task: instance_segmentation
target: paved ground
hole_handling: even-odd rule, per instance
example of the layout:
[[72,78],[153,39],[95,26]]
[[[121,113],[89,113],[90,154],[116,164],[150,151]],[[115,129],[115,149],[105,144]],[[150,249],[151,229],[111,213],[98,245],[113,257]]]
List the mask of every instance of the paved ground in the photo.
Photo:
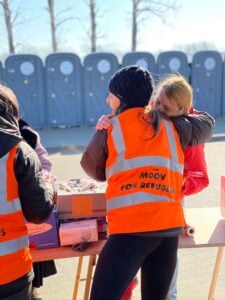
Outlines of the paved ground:
[[[82,152],[94,131],[92,127],[76,128],[58,129],[40,130],[43,142],[48,149],[53,166],[53,173],[62,179],[79,178],[86,177],[79,163]],[[216,254],[215,248],[207,249],[185,249],[179,250],[179,257],[178,300],[207,300],[208,291]],[[213,141],[206,145],[206,156],[211,183],[209,187],[198,195],[189,197],[187,201],[187,206],[192,207],[210,207],[219,206],[220,192],[220,175],[225,173],[225,120],[219,120],[216,129]],[[43,292],[45,300],[70,300],[72,297],[72,293],[77,262],[76,258],[70,259],[62,259],[56,261],[58,274],[45,279],[44,283]],[[225,300],[225,261],[223,264],[218,283],[215,300]],[[137,300],[141,299],[140,296],[139,285],[135,290],[133,299]],[[81,285],[79,296],[79,300],[83,300],[83,285]],[[210,220],[204,220],[202,221],[210,222]]]

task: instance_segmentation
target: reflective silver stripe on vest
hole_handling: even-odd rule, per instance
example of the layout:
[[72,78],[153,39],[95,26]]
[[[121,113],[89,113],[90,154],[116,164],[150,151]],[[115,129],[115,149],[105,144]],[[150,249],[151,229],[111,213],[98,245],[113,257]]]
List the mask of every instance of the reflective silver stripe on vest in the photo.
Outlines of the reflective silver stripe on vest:
[[[21,211],[21,207],[20,200],[16,199],[12,201],[7,201],[7,178],[6,174],[7,172],[7,168],[6,170],[7,164],[8,154],[1,158],[0,159],[0,179],[1,177],[0,184],[0,217],[12,213],[19,211]],[[28,239],[27,235],[11,240],[2,242],[0,242],[0,256],[11,254],[23,249],[29,245]]]
[[173,130],[171,123],[170,123],[166,120],[162,120],[163,124],[164,123],[166,130],[168,138],[168,140],[170,148],[170,152],[172,156],[172,159],[176,161],[178,161],[178,156],[176,144]]
[[112,119],[113,128],[112,133],[113,140],[117,153],[119,154],[125,151],[126,147],[125,146],[123,135],[121,130],[120,123],[118,117],[116,117]]
[[14,253],[25,248],[29,246],[28,237],[26,236],[22,236],[24,237],[17,238],[17,239],[4,242],[0,242],[0,256],[2,256]]
[[6,167],[7,163],[8,155],[6,155],[0,159],[0,179],[1,177],[0,184],[0,215],[2,215],[16,212],[21,210],[21,204],[19,199],[18,198],[11,201],[6,201],[7,197],[7,192],[6,171]]
[[116,150],[118,154],[117,161],[111,166],[106,169],[106,174],[107,178],[122,171],[126,171],[141,167],[145,167],[148,165],[159,165],[157,166],[168,168],[181,174],[183,174],[183,164],[178,162],[178,157],[175,139],[171,125],[167,120],[161,120],[164,122],[168,138],[171,153],[172,157],[172,160],[161,156],[146,156],[129,159],[125,159],[122,154],[125,152],[125,145],[120,125],[119,121],[116,116],[113,120],[113,127],[112,134],[113,140]]
[[119,172],[124,171],[132,170],[134,168],[145,167],[148,165],[156,165],[162,167],[168,168],[179,173],[183,174],[183,165],[179,163],[161,156],[144,156],[146,157],[141,157],[124,160],[125,159],[118,159],[116,164],[113,165],[109,168],[107,168],[107,178]]
[[109,210],[118,208],[125,207],[132,205],[147,203],[156,202],[171,202],[172,199],[168,197],[161,196],[149,193],[142,192],[138,192],[136,193],[132,193],[132,194],[115,197],[111,199],[107,200],[107,208],[108,212]]

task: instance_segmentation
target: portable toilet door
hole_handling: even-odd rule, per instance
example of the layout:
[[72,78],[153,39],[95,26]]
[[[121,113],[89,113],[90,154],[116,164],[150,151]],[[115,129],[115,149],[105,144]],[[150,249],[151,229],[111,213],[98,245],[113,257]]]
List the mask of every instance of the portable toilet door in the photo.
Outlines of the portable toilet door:
[[223,64],[223,79],[222,83],[223,81],[222,88],[222,116],[225,117],[225,59],[224,57]]
[[189,75],[190,71],[189,70],[188,59],[185,53],[181,51],[168,51],[160,53],[157,59],[157,63],[159,78],[160,78],[164,75],[173,74],[173,73],[182,75],[184,77],[189,81]]
[[5,83],[5,79],[3,66],[1,60],[0,63],[0,84],[4,84]]
[[97,121],[100,116],[104,114],[110,113],[110,108],[106,102],[106,98],[108,94],[108,82],[111,77],[119,68],[118,60],[116,56],[110,53],[95,53],[87,55],[84,59],[83,65],[84,71],[84,89],[83,93],[84,97],[84,121],[86,125],[94,125]]
[[47,112],[47,122],[50,127],[69,127],[81,125],[83,117],[82,116],[82,71],[80,58],[76,54],[70,53],[55,53],[47,56],[45,61],[46,67],[46,90]]
[[122,59],[122,67],[128,66],[131,65],[137,65],[146,69],[150,71],[153,77],[157,70],[156,68],[156,64],[154,56],[151,53],[147,52],[129,52],[124,55]]
[[206,111],[215,117],[220,117],[222,114],[222,58],[219,52],[215,51],[199,51],[194,54],[192,62],[191,78],[191,82],[193,90],[194,102],[194,107],[199,110]]
[[15,93],[19,102],[20,116],[29,123],[32,127],[37,128],[41,128],[45,126],[46,120],[45,95],[43,65],[41,60],[38,56],[34,55],[27,55],[14,55],[10,56],[6,59],[5,64],[6,81],[8,85]]

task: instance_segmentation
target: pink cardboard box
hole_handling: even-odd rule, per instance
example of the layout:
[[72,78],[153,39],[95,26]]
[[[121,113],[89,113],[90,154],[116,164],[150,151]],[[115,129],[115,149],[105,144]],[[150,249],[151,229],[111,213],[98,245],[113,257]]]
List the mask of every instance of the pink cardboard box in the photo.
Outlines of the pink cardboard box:
[[61,223],[59,229],[59,237],[61,246],[75,244],[83,242],[90,242],[97,241],[98,239],[98,232],[97,223],[96,219],[90,219],[92,220],[87,220],[77,221],[65,223]]
[[59,182],[59,186],[57,198],[57,207],[59,215],[59,220],[64,220],[86,218],[93,218],[102,217],[106,216],[106,208],[105,191],[105,187],[101,184],[94,181],[90,179],[71,179],[71,180]]
[[36,224],[28,222],[26,224],[28,231],[29,243],[31,248],[41,249],[58,247],[59,245],[58,230],[58,220],[57,213],[54,209],[51,214],[50,216],[44,223],[40,224]]

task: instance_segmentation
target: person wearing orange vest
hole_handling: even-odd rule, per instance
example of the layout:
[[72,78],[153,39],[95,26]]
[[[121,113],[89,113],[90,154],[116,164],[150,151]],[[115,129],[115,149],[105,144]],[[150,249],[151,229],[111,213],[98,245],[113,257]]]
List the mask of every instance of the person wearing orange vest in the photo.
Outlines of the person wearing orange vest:
[[0,262],[1,267],[0,278],[0,299],[15,300],[26,300],[31,299],[32,282],[33,278],[32,264],[32,260],[29,249],[27,229],[25,223],[25,218],[30,222],[37,223],[41,223],[48,218],[54,206],[53,199],[53,190],[47,186],[42,175],[42,170],[40,162],[37,155],[29,145],[23,141],[19,131],[18,121],[19,117],[18,103],[15,95],[10,88],[0,85],[0,170],[1,174],[0,189]]
[[[210,139],[215,125],[215,119],[206,112],[200,112],[191,108],[192,104],[192,90],[190,85],[182,75],[170,74],[162,79],[158,85],[151,99],[150,104],[164,115],[171,118],[179,134],[184,153],[184,176],[182,192],[183,195],[191,195],[199,192],[208,186],[209,180],[204,152],[204,143]],[[177,295],[176,287],[177,267],[166,299],[176,299]],[[97,130],[107,129],[110,124],[111,124],[110,115],[100,117],[96,127]],[[133,290],[137,285],[137,278],[134,278],[120,300],[127,300],[131,299]],[[191,146],[189,145],[190,141],[187,132],[191,132],[194,137],[191,141]],[[186,128],[185,124],[192,124],[192,128]],[[161,97],[158,96],[162,93]]]
[[[132,237],[134,233],[129,234],[129,238],[123,234],[119,236],[111,233],[110,240],[106,245],[107,249],[106,248],[101,256],[100,264],[97,268],[93,287],[91,295],[91,299],[120,299],[125,295],[120,291],[115,295],[114,291],[118,288],[121,288],[121,276],[127,275],[126,270],[121,270],[120,265],[128,268],[132,268],[133,264],[138,264],[136,256],[127,262],[126,258],[132,251],[133,242],[136,247],[135,250],[139,249]],[[131,73],[138,67],[128,67],[118,72],[112,79],[109,86],[110,93],[107,101],[112,109],[114,114],[125,113],[128,108],[135,107],[142,103],[143,99],[146,99],[146,91],[141,82],[132,78]],[[102,130],[97,132],[88,146],[82,157],[81,164],[86,173],[91,177],[100,181],[105,181],[107,171],[106,167],[110,149],[115,153],[123,153],[120,150],[125,148],[123,142],[120,148],[121,142],[120,135],[115,135],[116,144],[118,147],[118,152],[108,143],[107,136],[111,131]],[[200,144],[207,141],[211,138],[214,126],[214,119],[206,113],[202,112],[198,118],[191,115],[178,117],[176,121],[176,127],[183,147]],[[160,273],[161,270],[159,261],[169,254],[164,247],[165,253],[161,250],[161,256],[157,262],[152,261],[150,265],[152,272],[152,282],[147,283],[146,278],[149,274],[146,267],[144,270],[142,265],[142,299],[162,299],[166,298],[162,294],[159,277],[161,274],[163,280],[168,279],[164,272],[172,269],[165,269]],[[139,233],[135,233],[135,235],[160,237],[175,235],[174,229]],[[143,140],[137,141],[136,131],[130,126],[131,132],[122,131],[127,138],[131,135],[132,140],[131,144],[143,146]],[[126,188],[130,198],[135,201],[132,189],[136,189],[136,184],[128,184]],[[127,166],[122,160],[118,160],[116,170],[124,165]],[[132,119],[122,117],[124,123],[126,120],[127,125],[133,124]],[[145,290],[154,289],[152,298]],[[106,124],[103,123],[102,129],[107,128],[110,123],[106,120]],[[118,215],[118,209],[112,213],[112,219]],[[115,180],[111,185],[116,186],[121,180]],[[158,128],[158,122],[152,121],[154,128]],[[157,121],[157,114],[150,111],[150,113]],[[129,217],[126,213],[122,219]],[[149,174],[149,178],[154,177],[153,174]],[[127,280],[125,284],[123,281],[123,288],[127,284]],[[102,271],[104,275],[104,280],[101,276]],[[160,149],[160,142],[156,145]],[[157,258],[157,255],[153,253],[153,257]],[[152,131],[150,123],[148,128]],[[129,157],[128,150],[125,155]],[[126,151],[129,144],[126,143]],[[152,188],[155,184],[149,184]],[[133,222],[133,218],[129,218],[129,220]],[[111,263],[111,255],[113,255],[113,259]],[[123,185],[120,189],[125,189]],[[138,219],[142,222],[142,217]],[[142,119],[139,115],[138,120]],[[113,207],[117,209],[112,202]],[[129,103],[126,99],[130,99]],[[139,135],[143,135],[142,131]],[[120,248],[121,251],[116,252]],[[143,285],[143,277],[145,282]],[[130,273],[128,270],[128,277]]]
[[[199,115],[183,115],[175,118],[173,121],[178,132],[183,149],[188,146],[196,145],[204,143],[210,139],[212,135],[214,127],[215,121],[208,113],[204,112],[199,112]],[[105,168],[106,162],[108,155],[108,146],[105,142],[107,131],[103,130],[101,134],[98,130],[94,137],[84,153],[82,159],[81,164],[84,169],[89,176],[97,180],[104,181],[105,179]],[[99,121],[96,128],[101,130],[103,129],[107,129],[111,122],[107,116],[103,116]],[[113,91],[117,90],[116,94],[123,95],[127,92],[123,90],[123,78],[120,78],[120,82],[114,83]],[[130,290],[129,293],[124,293],[120,299],[130,299],[131,294],[132,290]],[[130,284],[136,283],[133,279]],[[155,299],[160,299],[157,295]],[[132,87],[128,87],[129,90]]]
[[[166,116],[171,118],[178,132],[183,132],[182,123],[186,123],[191,122],[195,125],[195,119],[201,118],[205,122],[200,126],[203,126],[204,132],[194,130],[195,126],[192,131],[195,136],[198,137],[199,141],[207,141],[207,139],[211,137],[212,130],[214,127],[214,120],[208,113],[202,112],[197,112],[191,108],[192,102],[192,91],[191,87],[185,78],[180,75],[171,74],[167,76],[159,83],[155,92],[150,101],[151,105]],[[188,195],[196,193],[208,186],[209,181],[204,153],[204,144],[193,146],[187,146],[187,141],[190,140],[180,133],[182,147],[184,147],[184,171],[183,178],[184,176],[182,192],[183,195]],[[176,287],[177,267],[166,299],[176,299],[177,295]],[[127,300],[131,299],[133,290],[137,284],[137,278],[134,278],[120,300]],[[109,116],[102,116],[99,120],[96,126],[97,130],[107,129],[111,122]],[[192,115],[193,113],[197,113],[197,115]],[[159,97],[160,93],[163,96]]]
[[[105,171],[108,185],[106,192],[108,229],[109,237],[99,257],[96,268],[90,298],[92,300],[119,300],[140,267],[141,269],[141,287],[142,299],[162,299],[166,297],[175,267],[178,244],[178,237],[185,223],[182,206],[180,201],[182,189],[183,165],[183,154],[178,135],[171,121],[164,118],[156,111],[149,112],[145,110],[153,90],[153,81],[151,75],[148,71],[136,66],[129,66],[118,71],[111,79],[109,85],[109,94],[107,102],[115,114],[111,126],[107,132],[107,158],[105,164]],[[91,160],[91,154],[89,150],[82,157],[81,164],[86,172],[85,160]],[[102,136],[104,142],[104,130],[97,133]]]

